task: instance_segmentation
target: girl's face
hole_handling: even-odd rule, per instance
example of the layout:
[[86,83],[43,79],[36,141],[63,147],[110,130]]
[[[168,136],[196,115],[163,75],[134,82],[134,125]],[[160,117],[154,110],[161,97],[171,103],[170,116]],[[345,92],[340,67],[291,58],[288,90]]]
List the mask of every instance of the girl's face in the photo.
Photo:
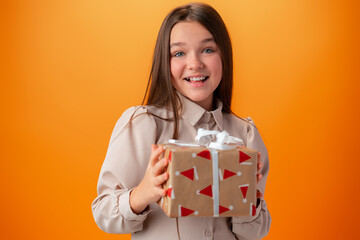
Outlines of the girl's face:
[[183,21],[174,25],[170,35],[170,52],[171,56],[170,65],[173,86],[183,95],[207,110],[212,110],[213,100],[213,93],[220,83],[222,76],[222,63],[220,53],[217,45],[212,35],[206,28],[199,23],[194,21]]

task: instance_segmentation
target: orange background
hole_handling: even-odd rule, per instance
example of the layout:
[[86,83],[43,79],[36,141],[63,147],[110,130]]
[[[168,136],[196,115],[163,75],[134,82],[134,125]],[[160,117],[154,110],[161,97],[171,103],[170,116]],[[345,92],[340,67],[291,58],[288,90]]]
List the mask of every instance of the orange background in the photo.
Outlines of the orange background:
[[[131,106],[140,104],[146,87],[156,35],[164,17],[174,7],[187,1],[154,0],[150,1],[39,0],[0,2],[1,42],[0,46],[1,106],[1,208],[1,239],[130,239],[130,235],[110,235],[99,230],[92,217],[91,203],[96,196],[96,184],[113,126],[124,110]],[[270,155],[270,171],[265,198],[273,219],[268,239],[360,239],[358,218],[360,213],[358,172],[360,166],[358,148],[360,135],[359,120],[360,51],[359,46],[359,5],[357,1],[319,0],[219,1],[207,1],[218,10],[227,24],[233,42],[235,70],[233,109],[240,116],[251,116],[259,127]]]

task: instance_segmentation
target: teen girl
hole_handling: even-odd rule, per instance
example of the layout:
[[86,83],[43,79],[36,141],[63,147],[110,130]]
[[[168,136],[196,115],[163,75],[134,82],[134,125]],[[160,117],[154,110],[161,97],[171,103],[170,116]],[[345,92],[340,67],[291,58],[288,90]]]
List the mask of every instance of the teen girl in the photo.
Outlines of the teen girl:
[[[231,101],[233,80],[232,47],[226,27],[216,10],[205,4],[193,3],[173,9],[163,22],[157,38],[147,92],[148,98],[145,106],[131,108],[125,111],[114,128],[104,163],[102,167],[98,183],[98,196],[92,204],[93,214],[96,222],[101,229],[110,233],[132,233],[132,239],[222,239],[256,239],[264,237],[268,233],[271,220],[263,195],[269,167],[267,151],[259,134],[251,119],[241,119],[231,113]],[[246,147],[258,150],[261,154],[258,170],[258,201],[256,215],[251,217],[187,217],[175,219],[167,217],[156,203],[165,192],[161,185],[169,178],[168,174],[163,172],[168,163],[168,159],[158,159],[163,149],[155,144],[165,143],[171,138],[193,143],[199,128],[221,131],[225,130],[233,136],[243,139]]]

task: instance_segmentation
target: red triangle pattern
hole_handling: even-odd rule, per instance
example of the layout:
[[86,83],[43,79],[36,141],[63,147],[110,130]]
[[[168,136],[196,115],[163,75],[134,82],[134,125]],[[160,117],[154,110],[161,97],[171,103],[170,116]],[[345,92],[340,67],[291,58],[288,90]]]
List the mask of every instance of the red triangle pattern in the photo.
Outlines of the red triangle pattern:
[[219,209],[219,214],[229,211],[231,209],[221,206],[220,204]]
[[230,177],[235,175],[237,174],[233,172],[226,169],[225,168],[224,173],[223,179],[229,178]]
[[190,169],[179,173],[186,177],[192,180],[194,179],[194,168],[192,168]]
[[241,190],[244,198],[246,198],[247,190],[248,190],[248,186],[244,186],[240,187]]
[[183,216],[184,217],[189,215],[195,212],[196,211],[186,208],[185,208],[181,206],[181,216]]
[[208,196],[210,197],[214,196],[212,194],[212,185],[209,185],[209,186],[205,188],[198,192],[200,193]]
[[167,196],[171,198],[172,188],[168,188],[167,191]]
[[253,204],[251,204],[252,210],[252,216],[255,216],[256,214],[256,206]]
[[251,157],[241,151],[239,151],[239,163],[241,163],[250,159],[251,159]]
[[172,156],[172,151],[170,151],[168,158],[171,163],[172,158],[171,160]]
[[211,160],[210,150],[209,152],[209,150],[205,150],[201,152],[196,155],[204,158],[205,158],[209,160]]

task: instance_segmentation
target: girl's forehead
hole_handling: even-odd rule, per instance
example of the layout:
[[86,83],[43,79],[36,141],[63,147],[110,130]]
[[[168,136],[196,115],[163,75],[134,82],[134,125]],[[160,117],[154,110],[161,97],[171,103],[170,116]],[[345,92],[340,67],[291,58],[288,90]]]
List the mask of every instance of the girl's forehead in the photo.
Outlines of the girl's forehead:
[[183,21],[176,23],[173,27],[170,34],[170,42],[174,41],[189,40],[193,40],[199,38],[208,39],[213,38],[212,34],[200,23],[196,21]]

